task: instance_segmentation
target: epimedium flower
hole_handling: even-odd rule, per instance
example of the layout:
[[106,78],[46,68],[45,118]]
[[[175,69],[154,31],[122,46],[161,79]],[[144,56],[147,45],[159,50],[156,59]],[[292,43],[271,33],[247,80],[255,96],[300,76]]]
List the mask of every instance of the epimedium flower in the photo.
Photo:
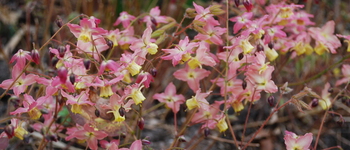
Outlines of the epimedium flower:
[[317,44],[316,45],[315,49],[314,49],[316,53],[320,55],[324,53],[325,51],[329,51],[333,54],[337,53],[336,52],[336,49],[341,46],[341,44],[339,40],[334,34],[335,22],[333,21],[328,21],[322,28],[314,27],[309,28],[309,33],[311,36],[311,37],[315,39]]
[[288,150],[309,150],[309,147],[311,144],[313,137],[312,133],[306,133],[306,134],[302,136],[298,136],[294,133],[289,131],[285,131],[284,140],[285,140],[286,148]]
[[172,82],[168,84],[168,85],[165,89],[164,93],[158,93],[153,96],[153,98],[158,100],[159,101],[163,103],[166,103],[167,107],[171,108],[174,113],[177,113],[179,111],[180,107],[181,104],[185,102],[185,99],[183,95],[177,95],[176,93],[176,89],[175,85]]
[[133,103],[134,105],[134,101],[128,101],[128,102],[124,104],[124,100],[126,96],[126,95],[122,97],[121,98],[118,94],[114,94],[110,97],[109,102],[110,100],[110,105],[103,105],[102,108],[107,109],[111,109],[111,111],[106,112],[108,113],[112,113],[114,116],[114,122],[118,122],[119,123],[124,121],[125,119],[125,114],[120,114],[120,109],[124,109],[126,113],[127,112],[131,109],[130,107]]
[[180,80],[187,82],[189,86],[193,91],[197,91],[199,89],[200,85],[199,81],[203,79],[208,76],[211,72],[204,69],[197,68],[193,69],[191,69],[187,64],[186,67],[178,70],[173,73],[174,77]]
[[209,53],[209,44],[208,44],[205,42],[200,42],[198,49],[196,51],[196,56],[191,58],[188,62],[188,64],[190,67],[190,68],[194,69],[198,67],[202,68],[202,64],[205,65],[210,66],[212,67],[216,65],[216,63],[214,59]]
[[247,23],[249,23],[251,18],[252,18],[253,14],[252,12],[246,12],[244,13],[240,16],[235,17],[231,18],[230,17],[230,21],[235,22],[234,26],[233,27],[234,34],[235,34],[241,29],[245,26],[246,26]]
[[205,105],[199,109],[198,110],[198,111],[193,117],[191,121],[193,123],[204,123],[201,128],[203,129],[204,128],[214,129],[216,126],[218,122],[217,118],[221,118],[222,117],[222,113],[218,113],[220,112],[220,105],[223,104],[223,101],[215,101],[215,103],[207,106],[208,105]]
[[271,80],[271,75],[274,70],[274,68],[273,66],[269,66],[263,73],[262,71],[260,75],[259,72],[257,72],[252,70],[248,70],[245,74],[247,76],[246,79],[256,87],[256,90],[263,90],[267,92],[268,93],[274,93],[278,91],[278,89],[273,80]]
[[130,53],[126,53],[122,54],[122,56],[120,60],[124,65],[126,70],[133,76],[134,76],[140,73],[140,71],[142,67],[141,65],[145,62],[144,61],[143,59],[137,59],[138,56],[137,53],[129,54]]
[[[21,74],[21,72],[24,70],[19,65],[15,65],[12,70],[12,75],[11,73],[12,79],[8,79],[4,81],[0,84],[0,87],[4,89],[8,89],[9,88],[12,89],[15,95],[18,96],[26,90],[28,86],[29,86],[35,83],[36,82],[36,78],[38,78],[38,76],[33,74],[30,74],[26,75],[25,73]],[[15,82],[14,85],[10,88],[10,87],[13,82]],[[17,79],[18,75],[20,77]]]
[[226,120],[225,121],[226,116],[223,116],[218,122],[216,125],[218,127],[219,131],[219,132],[223,132],[227,130],[228,128],[228,126]]
[[73,107],[71,107],[71,111],[74,113],[78,113],[79,114],[83,113],[82,106],[80,105],[95,105],[89,99],[89,97],[88,90],[84,91],[82,91],[79,95],[75,96],[67,94],[67,93],[62,90],[61,89],[61,93],[63,97],[67,98],[66,105],[70,105],[69,104]]
[[145,16],[143,19],[144,23],[145,21],[148,27],[150,27],[153,23],[156,27],[158,24],[159,23],[165,23],[169,22],[167,21],[165,16],[160,16],[160,10],[158,6],[155,7],[150,10],[150,11],[149,15]]
[[25,139],[24,138],[24,135],[28,134],[28,132],[24,127],[26,123],[26,122],[20,120],[15,118],[13,118],[12,120],[11,118],[11,122],[10,126],[12,126],[14,130],[13,129],[13,133],[10,133],[13,135],[8,135],[9,139],[10,138],[13,136],[14,136],[20,139],[21,140]]
[[120,24],[121,22],[123,26],[125,28],[126,28],[131,24],[129,23],[135,19],[135,16],[131,15],[124,11],[122,12],[121,12],[118,18],[114,24],[112,25],[116,26]]
[[344,77],[336,82],[335,86],[338,86],[342,84],[346,83],[350,81],[350,65],[348,64],[344,64],[342,67],[342,73]]
[[108,134],[102,131],[98,131],[96,128],[92,127],[87,123],[82,127],[84,128],[76,130],[72,133],[70,131],[70,136],[67,136],[66,139],[68,141],[74,137],[80,140],[83,140],[87,142],[88,147],[92,149],[93,150],[97,150],[98,148],[98,140],[101,140],[108,136]]
[[198,43],[190,42],[188,37],[187,35],[184,39],[179,41],[179,44],[172,49],[161,49],[165,52],[169,54],[165,56],[160,57],[165,60],[172,60],[173,67],[174,66],[176,66],[181,61],[185,62],[186,61],[190,58],[188,57],[186,58],[185,56],[191,53],[192,53],[192,49],[199,46],[199,44]]
[[95,18],[84,18],[80,21],[79,25],[75,24],[71,24],[69,23],[67,24],[70,30],[79,41],[87,42],[91,42],[92,40],[91,38],[94,34],[94,36],[99,35],[103,35],[107,33],[107,31],[102,28],[97,27]]
[[14,63],[12,62],[16,61],[16,65],[14,66],[18,66],[20,68],[24,68],[24,67],[26,64],[26,60],[30,61],[31,59],[32,61],[32,58],[29,51],[25,51],[21,49],[19,49],[16,54],[13,55],[10,61],[10,63]]
[[25,107],[21,107],[10,113],[12,115],[17,114],[28,113],[29,117],[34,120],[36,120],[40,118],[42,114],[38,108],[39,107],[44,103],[47,98],[47,96],[45,96],[41,97],[36,100],[30,95],[26,94],[24,94],[24,98],[23,105]]
[[226,28],[216,27],[210,24],[205,24],[203,28],[205,32],[205,35],[204,33],[200,33],[195,36],[195,39],[200,40],[207,41],[205,42],[212,43],[218,45],[222,45],[223,43],[223,42],[220,36],[226,32]]
[[125,98],[132,98],[136,105],[140,104],[146,99],[142,93],[141,90],[144,86],[142,85],[143,84],[141,83],[145,81],[141,81],[140,83],[136,83],[132,85],[130,85],[126,87],[124,92],[126,93],[124,94],[128,96]]
[[327,110],[328,109],[332,106],[330,95],[332,94],[327,91],[330,89],[330,84],[327,82],[325,85],[324,89],[322,90],[321,97],[323,99],[319,99],[319,105],[321,106],[323,110]]
[[195,108],[205,109],[209,108],[209,104],[207,100],[205,98],[212,92],[210,91],[205,93],[201,93],[201,89],[199,89],[196,91],[196,95],[191,98],[187,100],[186,101],[186,105],[189,110],[191,110]]
[[152,55],[156,54],[158,50],[158,46],[155,43],[151,42],[151,39],[152,29],[149,25],[145,30],[142,36],[142,39],[135,41],[130,47],[130,49],[136,52],[140,52],[139,55],[143,58],[145,58],[147,53],[151,54]]
[[202,6],[198,5],[194,2],[193,1],[193,6],[194,6],[197,13],[197,14],[194,20],[198,20],[204,22],[213,26],[220,25],[220,23],[212,17],[215,16],[211,13],[210,8],[210,7],[204,9]]

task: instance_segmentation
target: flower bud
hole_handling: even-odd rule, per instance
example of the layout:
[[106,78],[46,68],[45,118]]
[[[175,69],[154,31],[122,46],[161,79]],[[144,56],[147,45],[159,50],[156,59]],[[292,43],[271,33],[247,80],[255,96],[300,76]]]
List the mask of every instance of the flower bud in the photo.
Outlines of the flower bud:
[[58,16],[57,15],[56,21],[55,21],[57,26],[60,28],[62,27],[63,23],[62,24],[62,19]]
[[86,70],[87,68],[87,71],[90,67],[91,63],[89,59],[84,59],[83,63]]
[[122,115],[122,117],[125,116],[126,112],[124,107],[120,107],[118,111],[121,117]]
[[150,74],[154,77],[156,77],[157,73],[157,69],[155,68],[151,68],[149,72],[150,72]]
[[95,111],[95,115],[96,117],[100,117],[100,112],[97,108]]
[[264,51],[264,47],[260,44],[258,44],[257,47],[257,52]]
[[196,10],[192,8],[187,8],[185,13],[185,17],[188,18],[192,18],[196,17]]
[[141,140],[143,146],[144,145],[150,145],[152,143],[148,140],[144,139]]
[[339,126],[342,127],[343,126],[345,121],[341,115],[337,121],[336,121]]
[[16,96],[11,96],[9,99],[9,102],[10,100],[11,104],[13,104],[13,105],[17,110],[18,106],[19,108],[21,103],[19,102],[21,102],[19,98]]
[[27,130],[29,133],[33,133],[34,132],[34,128],[32,126],[28,126],[27,129]]
[[64,46],[59,46],[58,49],[59,55],[60,57],[64,57],[66,51],[66,47]]
[[143,130],[144,128],[144,119],[142,117],[138,119],[137,124],[140,130]]
[[58,62],[59,61],[57,57],[53,57],[51,60],[51,63],[52,67],[56,66],[56,65]]
[[70,74],[69,78],[70,82],[74,85],[75,81],[75,75],[74,74]]
[[245,90],[247,86],[247,82],[244,80],[243,79],[242,86],[243,90]]
[[109,40],[110,39],[105,39],[108,47],[110,48],[108,49],[112,49],[114,45],[113,41]]
[[244,0],[243,3],[244,6],[247,10],[249,12],[252,10],[253,6],[251,2],[249,1],[251,0]]
[[240,3],[240,0],[234,0],[236,7],[239,7]]
[[225,11],[221,9],[221,5],[215,4],[211,6],[210,7],[209,9],[211,14],[216,15],[216,16],[221,15],[225,13]]
[[210,130],[207,126],[204,130],[204,136],[207,137],[210,135]]
[[31,53],[32,61],[37,64],[39,64],[40,60],[39,54],[38,50],[34,49],[31,51]]
[[329,88],[328,91],[329,93],[333,93],[334,89],[333,91],[333,88]]
[[14,126],[10,124],[11,125],[7,125],[4,129],[5,132],[9,139],[13,137],[14,135]]
[[313,108],[318,106],[319,102],[320,101],[316,98],[314,98],[311,103],[311,107]]
[[187,142],[187,140],[184,135],[180,135],[182,136],[179,136],[178,140],[181,142]]
[[159,25],[158,24],[155,18],[151,16],[150,16],[152,24],[155,26]]
[[271,107],[275,106],[275,99],[273,95],[270,95],[267,100],[269,104]]
[[85,17],[85,14],[81,13],[79,17],[80,21],[81,20]]
[[268,45],[269,48],[272,49],[274,48],[274,44],[271,42],[269,42]]
[[61,82],[61,83],[65,83],[67,81],[68,71],[65,67],[62,67],[58,69],[57,74]]
[[241,52],[240,54],[239,52],[238,59],[241,60],[242,60],[244,56],[243,52]]

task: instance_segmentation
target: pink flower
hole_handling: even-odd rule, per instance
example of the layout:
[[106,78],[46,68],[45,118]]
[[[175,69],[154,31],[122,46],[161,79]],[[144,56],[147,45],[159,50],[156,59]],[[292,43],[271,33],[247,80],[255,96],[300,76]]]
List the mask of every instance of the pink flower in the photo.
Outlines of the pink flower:
[[67,93],[62,90],[61,89],[61,93],[63,97],[67,98],[66,105],[72,105],[71,110],[74,113],[79,113],[79,114],[83,113],[83,111],[81,107],[81,105],[95,105],[89,99],[88,90],[86,91],[82,91],[79,95],[75,96],[67,94]]
[[14,54],[10,61],[10,63],[13,63],[15,61],[17,62],[15,66],[19,66],[19,68],[23,69],[26,64],[26,60],[30,61],[31,59],[32,61],[32,58],[29,51],[25,51],[21,49],[19,50],[18,51],[15,55]]
[[171,108],[175,114],[176,113],[179,111],[180,107],[181,104],[185,102],[185,99],[183,95],[176,95],[176,89],[175,85],[172,82],[168,84],[168,85],[165,89],[164,93],[158,93],[153,96],[153,98],[158,100],[159,101],[163,103],[166,103],[167,107]]
[[311,36],[312,37],[316,40],[317,44],[315,48],[315,52],[320,55],[324,53],[324,51],[329,51],[333,54],[337,53],[336,52],[336,49],[341,46],[341,44],[338,38],[334,35],[334,31],[335,23],[334,21],[328,21],[322,28],[318,28],[314,27],[309,28],[309,32]]
[[[24,70],[19,65],[15,65],[12,70],[12,79],[8,79],[4,81],[0,84],[0,87],[4,89],[8,89],[8,88],[13,89],[14,94],[17,96],[18,96],[22,93],[25,92],[26,88],[36,82],[35,79],[39,77],[33,74],[28,74],[27,76],[24,72],[21,76],[21,72]],[[13,82],[15,82],[13,86],[10,88],[10,87]],[[16,79],[20,74],[20,77],[19,77],[17,81]]]
[[181,61],[187,61],[188,59],[188,58],[186,59],[185,55],[190,55],[188,54],[192,53],[192,49],[198,46],[198,43],[192,43],[194,42],[189,43],[189,39],[186,35],[185,39],[181,40],[180,41],[178,45],[175,48],[171,49],[161,49],[165,52],[169,54],[170,55],[168,55],[161,57],[162,59],[167,60],[172,60],[173,67],[174,66],[175,66]]
[[129,23],[135,19],[135,16],[133,16],[124,11],[120,13],[120,15],[116,21],[113,25],[116,26],[120,24],[121,22],[123,26],[125,28],[126,28],[131,24]]
[[189,110],[191,110],[195,108],[197,108],[207,110],[209,109],[209,104],[207,100],[205,98],[212,92],[210,91],[205,93],[201,93],[201,89],[199,89],[196,91],[196,95],[191,98],[187,100],[186,101],[186,105]]
[[274,82],[274,81],[271,80],[271,75],[274,70],[274,68],[273,66],[269,66],[265,71],[260,74],[259,72],[253,70],[249,70],[244,74],[248,77],[246,79],[255,86],[256,90],[263,90],[266,92],[270,93],[274,93],[278,91],[278,89]]
[[216,65],[216,63],[214,59],[210,54],[209,49],[209,44],[205,42],[202,41],[199,46],[197,50],[196,51],[196,56],[191,58],[192,59],[188,61],[188,65],[193,69],[197,67],[198,67],[202,68],[202,64],[205,65],[210,66],[212,67]]
[[98,148],[98,140],[101,140],[109,135],[102,131],[99,131],[95,128],[91,127],[90,125],[86,123],[83,128],[84,129],[79,129],[72,133],[70,131],[70,136],[66,137],[66,140],[69,141],[70,139],[75,137],[76,138],[80,140],[86,140],[89,148],[90,148],[93,150],[97,150]]
[[294,133],[293,132],[285,131],[285,135],[284,138],[287,150],[309,150],[309,147],[311,144],[313,137],[312,133],[307,133],[303,136],[298,136]]
[[35,100],[34,99],[31,95],[25,94],[24,93],[24,97],[23,106],[25,107],[21,107],[10,113],[12,115],[17,114],[28,113],[31,119],[36,120],[40,118],[42,114],[38,108],[39,107],[44,103],[47,98],[46,96],[38,98],[39,99]]
[[156,54],[158,50],[158,46],[155,43],[151,42],[151,39],[152,29],[150,26],[146,28],[142,36],[142,39],[138,40],[137,42],[135,41],[130,47],[130,49],[138,53],[139,51],[139,56],[143,58],[145,58],[147,53],[151,54],[152,55]]
[[165,16],[160,16],[160,10],[158,6],[155,7],[150,10],[149,16],[145,16],[143,19],[145,23],[146,21],[147,26],[150,27],[153,23],[156,27],[158,24],[159,23],[165,23],[169,22],[167,21]]
[[194,1],[193,4],[197,13],[196,18],[195,16],[195,20],[198,20],[206,23],[212,26],[220,25],[220,23],[212,17],[215,16],[210,12],[209,7],[205,9],[202,6],[198,5],[197,5]]
[[230,21],[235,22],[234,26],[233,27],[234,34],[236,34],[242,27],[246,26],[247,23],[249,23],[251,18],[252,18],[253,14],[252,12],[245,12],[243,15],[231,18]]
[[215,101],[215,103],[210,105],[208,106],[210,107],[200,108],[199,110],[194,116],[191,121],[191,122],[196,123],[204,123],[201,128],[204,129],[202,128],[208,127],[209,129],[213,129],[215,128],[218,121],[217,119],[223,116],[219,113],[220,111],[220,105],[221,105],[223,101]]
[[267,44],[272,41],[273,41],[274,38],[283,38],[287,36],[285,32],[280,29],[282,29],[285,27],[283,26],[276,25],[278,26],[268,27],[264,27],[264,28],[266,32],[267,33],[263,35],[265,35],[264,38],[265,42],[263,43]]
[[216,27],[210,24],[206,24],[203,28],[206,32],[206,34],[204,34],[200,33],[195,36],[195,39],[200,40],[207,41],[208,43],[212,43],[218,45],[222,45],[223,42],[221,36],[223,34],[226,32],[226,28]]
[[177,70],[173,75],[178,79],[184,81],[186,81],[191,89],[194,91],[196,91],[200,88],[199,81],[203,79],[208,76],[209,76],[210,72],[211,71],[206,71],[208,70],[198,68],[192,69],[187,65],[186,66],[186,67],[182,69]]
[[91,38],[94,34],[94,36],[99,35],[103,35],[107,34],[107,30],[105,30],[96,26],[95,19],[90,19],[84,18],[80,21],[79,25],[69,23],[68,26],[70,30],[78,40],[85,42],[91,42],[92,40]]
[[118,138],[118,140],[113,140],[115,139],[111,140],[111,142],[105,141],[107,140],[102,140],[100,141],[101,147],[106,149],[107,150],[118,150],[118,146],[120,142]]
[[350,65],[346,64],[345,63],[342,67],[342,71],[344,78],[341,79],[336,82],[335,86],[338,86],[342,84],[346,83],[350,81]]

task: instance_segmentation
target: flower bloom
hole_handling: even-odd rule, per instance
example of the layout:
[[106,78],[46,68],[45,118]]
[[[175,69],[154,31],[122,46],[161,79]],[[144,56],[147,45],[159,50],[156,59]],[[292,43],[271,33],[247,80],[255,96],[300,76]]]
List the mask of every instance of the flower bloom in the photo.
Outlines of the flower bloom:
[[298,136],[294,133],[293,132],[285,131],[285,135],[284,138],[287,150],[309,150],[309,147],[312,141],[313,137],[312,133],[308,133],[303,136]]

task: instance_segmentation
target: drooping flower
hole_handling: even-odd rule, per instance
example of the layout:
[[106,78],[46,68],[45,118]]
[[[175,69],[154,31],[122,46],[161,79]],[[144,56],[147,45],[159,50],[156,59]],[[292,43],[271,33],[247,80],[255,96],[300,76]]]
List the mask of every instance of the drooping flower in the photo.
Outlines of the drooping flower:
[[338,86],[342,84],[346,83],[350,81],[350,65],[346,64],[345,63],[342,67],[342,70],[341,68],[344,77],[336,82],[335,86]]
[[181,40],[180,41],[178,45],[175,48],[171,49],[161,49],[165,52],[169,54],[160,58],[167,60],[172,60],[173,67],[174,66],[176,66],[181,61],[185,62],[186,61],[188,60],[188,56],[187,59],[185,56],[188,54],[192,53],[192,49],[198,46],[199,45],[198,43],[190,42],[189,43],[189,39],[186,35],[185,39]]
[[312,37],[316,40],[316,43],[315,52],[320,55],[327,51],[332,52],[330,53],[334,54],[336,53],[336,49],[341,46],[341,44],[339,40],[334,34],[335,22],[333,21],[328,21],[322,28],[314,27],[309,28],[309,32]]
[[168,85],[165,89],[164,93],[158,93],[153,96],[154,99],[156,99],[161,102],[166,103],[167,107],[171,108],[172,109],[174,113],[176,113],[178,112],[180,108],[180,104],[184,103],[185,101],[185,99],[183,95],[177,95],[176,93],[176,89],[175,85],[172,82],[168,84]]
[[201,89],[199,89],[196,91],[196,95],[191,98],[187,100],[186,101],[186,106],[187,106],[189,110],[191,110],[195,108],[205,109],[209,108],[209,104],[207,100],[205,98],[212,92],[210,91],[205,93],[201,93]]
[[[29,86],[35,83],[36,82],[36,78],[38,78],[38,76],[33,74],[30,74],[26,75],[25,73],[21,74],[21,72],[24,70],[19,65],[15,65],[12,70],[12,79],[8,79],[4,81],[0,84],[0,87],[4,89],[13,89],[14,94],[17,96],[18,96],[26,90],[28,86]],[[13,82],[15,82],[12,87],[9,86],[11,86]],[[18,80],[16,80],[18,76],[19,76]]]
[[67,136],[66,139],[68,141],[74,137],[80,140],[83,140],[87,142],[88,147],[92,149],[93,150],[97,150],[98,148],[98,140],[102,140],[104,138],[108,136],[108,134],[102,131],[98,131],[96,128],[92,127],[87,123],[86,123],[83,128],[84,129],[79,129],[72,133],[70,131],[70,136]]
[[199,89],[200,85],[199,81],[203,79],[208,76],[209,76],[210,72],[211,71],[206,71],[208,70],[198,68],[192,69],[187,65],[185,66],[187,67],[178,70],[175,72],[174,73],[175,78],[180,79],[178,80],[186,81],[191,89],[194,91],[196,91]]
[[79,114],[83,113],[83,111],[81,107],[81,105],[95,105],[89,99],[88,89],[87,91],[82,91],[79,95],[75,96],[67,94],[67,93],[62,90],[61,89],[61,93],[63,97],[67,98],[66,104],[68,105],[68,104],[72,105],[71,110],[74,113],[79,113]]
[[122,12],[121,12],[118,18],[114,24],[112,25],[116,26],[120,24],[121,22],[123,26],[125,28],[126,28],[131,24],[129,23],[135,19],[135,16],[131,15],[124,11]]

